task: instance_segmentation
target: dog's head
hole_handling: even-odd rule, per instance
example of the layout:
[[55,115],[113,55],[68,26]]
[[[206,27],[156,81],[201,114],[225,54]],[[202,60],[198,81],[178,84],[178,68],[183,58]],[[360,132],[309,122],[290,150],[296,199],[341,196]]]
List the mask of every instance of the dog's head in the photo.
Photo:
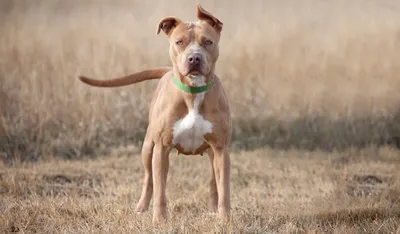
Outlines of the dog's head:
[[170,43],[170,48],[169,53],[174,66],[178,68],[179,73],[184,76],[206,76],[211,72],[213,72],[214,67],[219,55],[219,49],[218,45],[223,24],[218,19],[208,12],[206,11],[198,4],[197,7],[197,17],[200,21],[192,22],[183,22],[179,19],[175,17],[167,17],[162,19],[159,24],[157,30],[157,35],[161,30],[168,36]]

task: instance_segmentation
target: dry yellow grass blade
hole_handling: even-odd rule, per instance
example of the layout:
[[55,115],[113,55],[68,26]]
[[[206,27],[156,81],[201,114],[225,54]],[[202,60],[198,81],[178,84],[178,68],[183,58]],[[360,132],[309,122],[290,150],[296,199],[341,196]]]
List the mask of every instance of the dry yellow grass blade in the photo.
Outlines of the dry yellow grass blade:
[[208,184],[211,174],[208,157],[191,157],[177,156],[171,157],[171,166],[167,184],[168,210],[168,225],[160,229],[152,225],[151,210],[143,216],[135,214],[134,208],[139,197],[143,172],[137,151],[133,156],[131,151],[121,151],[110,156],[91,160],[65,161],[56,160],[29,165],[21,164],[6,168],[0,166],[0,232],[20,231],[26,233],[38,232],[43,233],[86,233],[90,232],[135,233],[163,232],[174,233],[220,233],[224,230],[236,233],[315,233],[395,233],[400,231],[400,173],[397,166],[400,162],[400,151],[390,148],[371,148],[363,150],[349,150],[343,153],[310,152],[295,150],[259,150],[232,154],[231,190],[232,198],[232,221],[230,226],[220,226],[215,216],[208,215]]
[[[175,0],[166,1],[90,0],[74,1],[62,0],[12,1],[0,0],[0,232],[83,233],[91,232],[134,233],[140,232],[199,233],[231,232],[242,233],[313,233],[317,232],[348,233],[400,233],[400,215],[399,152],[397,148],[400,144],[400,78],[400,4],[394,0],[319,1],[315,0],[255,1],[201,0],[203,6],[219,17],[224,24],[217,73],[222,79],[231,103],[234,122],[232,165],[232,222],[230,226],[220,226],[213,217],[207,215],[207,187],[209,164],[207,157],[172,157],[167,192],[169,200],[169,224],[163,229],[155,229],[151,224],[151,215],[137,216],[133,208],[139,195],[142,172],[138,149],[145,130],[150,97],[157,81],[114,89],[89,88],[78,81],[78,74],[99,78],[115,77],[150,68],[170,65],[166,38],[154,34],[159,19],[167,15],[175,15],[187,20],[194,19],[195,6],[191,1]],[[127,152],[111,153],[114,146],[133,145],[134,149]],[[100,154],[108,156],[93,159]],[[39,161],[33,165],[25,162]]]
[[[224,23],[217,73],[222,78],[231,102],[234,122],[234,147],[253,148],[267,145],[280,148],[333,149],[397,142],[400,131],[397,126],[399,121],[400,75],[400,4],[393,0],[377,1],[337,1],[323,2],[315,0],[303,1],[254,1],[250,4],[245,1],[222,1],[206,0],[200,2],[221,19]],[[20,153],[23,160],[37,159],[44,154],[53,154],[65,157],[78,157],[83,154],[102,153],[97,149],[102,144],[109,146],[137,142],[143,139],[151,93],[156,82],[148,82],[121,88],[104,90],[87,87],[78,81],[77,75],[85,75],[98,78],[115,77],[154,67],[170,65],[166,38],[155,35],[154,30],[160,18],[166,15],[175,15],[187,20],[194,19],[195,6],[191,3],[179,0],[146,2],[121,0],[113,1],[83,1],[51,0],[21,1],[0,1],[0,28],[2,36],[0,40],[0,92],[1,122],[0,150],[8,160],[15,160]]]

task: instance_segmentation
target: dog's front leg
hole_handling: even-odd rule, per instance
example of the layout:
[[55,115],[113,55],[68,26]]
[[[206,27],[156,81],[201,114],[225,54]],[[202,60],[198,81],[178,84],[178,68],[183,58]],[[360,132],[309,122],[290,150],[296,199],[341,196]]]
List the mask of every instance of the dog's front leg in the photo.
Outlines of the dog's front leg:
[[156,143],[153,152],[152,166],[153,178],[153,223],[161,223],[165,222],[166,218],[166,196],[165,192],[166,188],[166,183],[169,166],[169,153],[171,149],[164,146],[160,143]]
[[218,213],[219,217],[223,219],[224,221],[228,221],[230,213],[230,160],[229,151],[228,147],[214,146],[216,147],[212,147],[214,154],[213,164],[218,194]]

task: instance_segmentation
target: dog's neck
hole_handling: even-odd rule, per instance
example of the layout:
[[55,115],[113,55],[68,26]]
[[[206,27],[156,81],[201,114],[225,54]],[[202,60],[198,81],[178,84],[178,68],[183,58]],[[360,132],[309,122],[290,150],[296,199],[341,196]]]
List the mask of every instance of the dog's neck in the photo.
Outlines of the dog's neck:
[[[191,87],[198,87],[206,85],[214,79],[214,74],[215,73],[211,72],[206,76],[198,75],[193,76],[193,75],[184,76],[178,72],[174,69],[175,74],[173,75],[175,76],[185,85]],[[208,90],[203,92],[194,94],[185,92],[182,92],[184,102],[189,111],[194,111],[197,113],[199,112],[204,100],[206,94]]]

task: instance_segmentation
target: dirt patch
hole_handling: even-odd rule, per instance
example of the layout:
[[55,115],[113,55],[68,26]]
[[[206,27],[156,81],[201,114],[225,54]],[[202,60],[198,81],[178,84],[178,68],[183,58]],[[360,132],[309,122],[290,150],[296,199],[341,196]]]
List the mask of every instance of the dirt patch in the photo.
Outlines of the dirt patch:
[[373,196],[377,196],[381,194],[388,185],[387,180],[388,179],[383,177],[374,175],[356,175],[348,181],[347,192],[348,196],[363,198]]

